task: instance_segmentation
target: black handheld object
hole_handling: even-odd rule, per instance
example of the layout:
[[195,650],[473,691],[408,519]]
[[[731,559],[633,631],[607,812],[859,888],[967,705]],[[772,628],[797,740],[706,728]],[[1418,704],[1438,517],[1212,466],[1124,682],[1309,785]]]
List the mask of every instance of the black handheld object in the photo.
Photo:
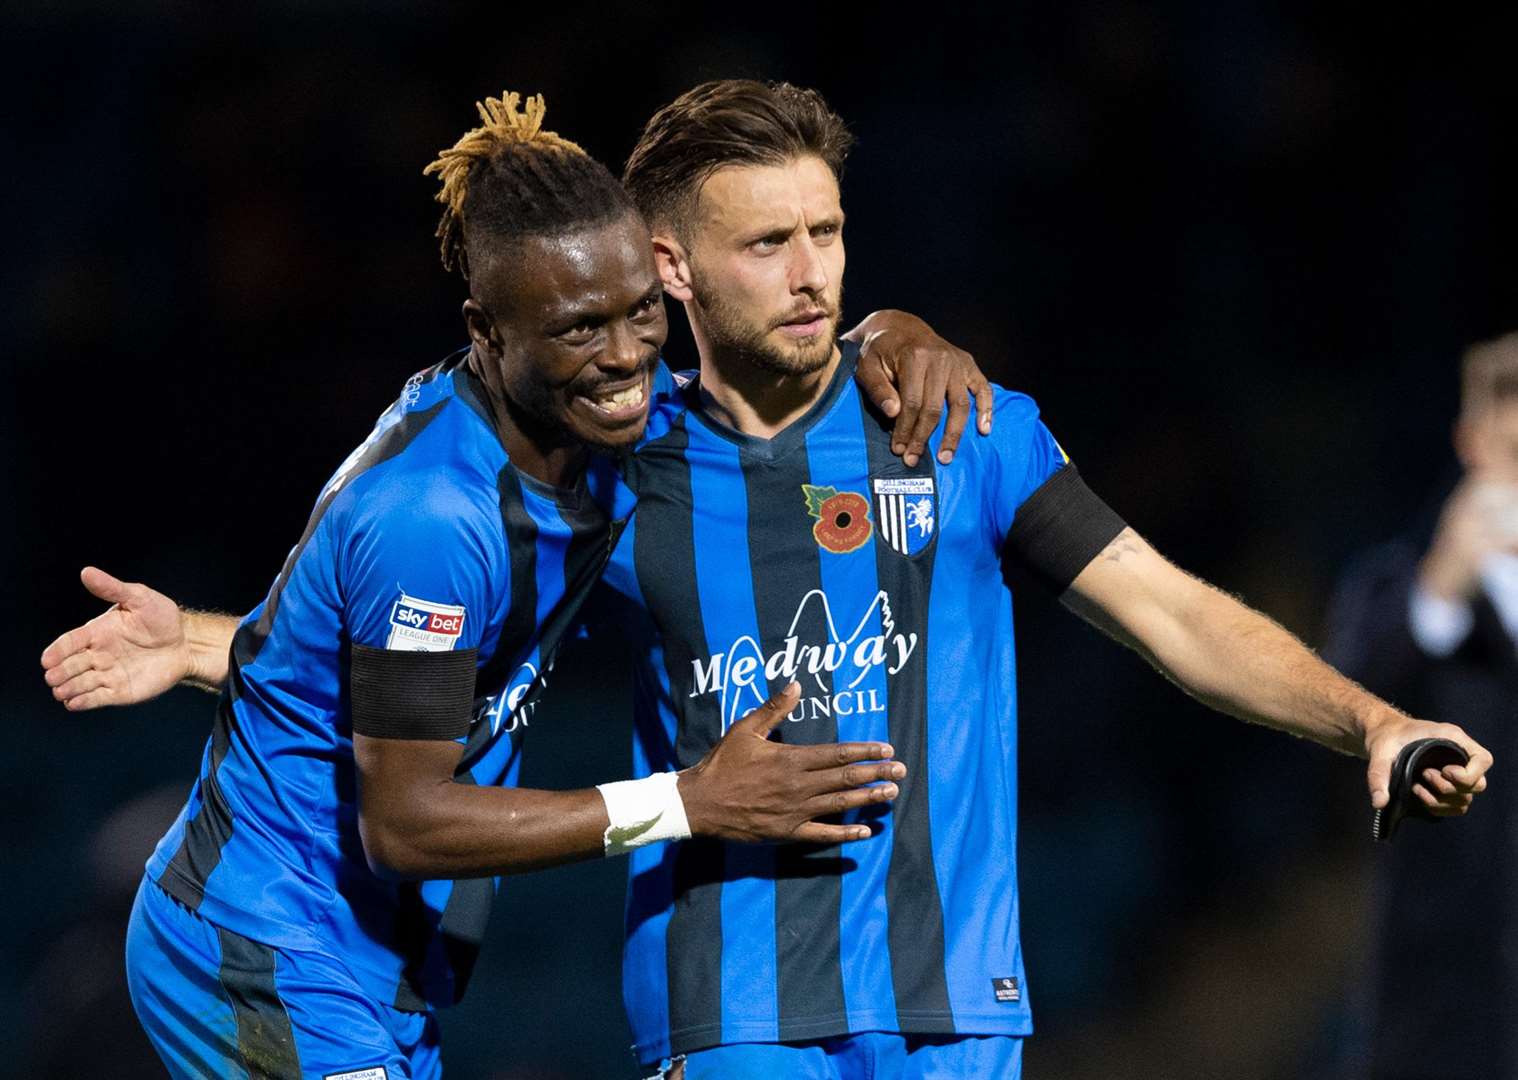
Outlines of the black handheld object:
[[1468,761],[1468,755],[1459,745],[1448,739],[1426,738],[1413,741],[1403,747],[1393,765],[1389,785],[1389,800],[1386,807],[1373,811],[1372,838],[1377,841],[1390,841],[1404,818],[1417,818],[1437,823],[1440,819],[1433,815],[1413,791],[1413,786],[1420,781],[1423,772],[1430,768],[1440,770],[1449,765],[1464,766]]

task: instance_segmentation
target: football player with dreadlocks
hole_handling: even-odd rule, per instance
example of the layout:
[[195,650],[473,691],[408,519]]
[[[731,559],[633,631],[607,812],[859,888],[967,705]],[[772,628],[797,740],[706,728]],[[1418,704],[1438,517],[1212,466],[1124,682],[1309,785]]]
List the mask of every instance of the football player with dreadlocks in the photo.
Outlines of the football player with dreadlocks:
[[[442,179],[441,255],[466,278],[468,348],[417,374],[322,489],[308,524],[264,601],[236,627],[212,733],[192,795],[148,862],[127,935],[128,978],[134,1004],[151,1040],[174,1076],[435,1076],[440,1069],[435,1009],[461,997],[473,964],[498,876],[685,837],[842,842],[869,838],[870,828],[814,820],[891,799],[904,770],[881,740],[792,748],[766,738],[795,702],[789,690],[757,709],[694,768],[572,792],[517,789],[520,747],[512,712],[527,706],[585,594],[598,577],[632,506],[611,457],[590,451],[627,449],[642,435],[650,400],[674,386],[658,358],[667,327],[648,226],[615,177],[574,143],[542,128],[544,101],[510,94],[480,105],[481,123],[425,170]],[[57,641],[44,657],[49,681],[75,709],[105,703],[114,669],[96,623]],[[147,590],[87,569],[86,585],[119,601],[106,616],[119,644],[159,630]],[[144,700],[192,671],[142,670],[116,700]],[[230,631],[226,616],[189,618],[192,637]],[[925,339],[908,327],[906,348],[921,352]]]

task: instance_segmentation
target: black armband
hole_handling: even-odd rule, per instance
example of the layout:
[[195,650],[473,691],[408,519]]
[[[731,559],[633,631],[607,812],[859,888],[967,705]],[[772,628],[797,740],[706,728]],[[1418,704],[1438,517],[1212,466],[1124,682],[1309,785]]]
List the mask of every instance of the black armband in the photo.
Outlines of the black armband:
[[1080,573],[1126,526],[1125,521],[1083,482],[1074,464],[1066,464],[1050,476],[1017,510],[1003,552],[1004,558],[1016,558],[1056,594],[1062,593]]
[[441,652],[423,651],[395,651],[354,644],[351,651],[350,680],[352,729],[355,733],[376,738],[453,740],[468,733],[472,717],[476,678],[477,649]]

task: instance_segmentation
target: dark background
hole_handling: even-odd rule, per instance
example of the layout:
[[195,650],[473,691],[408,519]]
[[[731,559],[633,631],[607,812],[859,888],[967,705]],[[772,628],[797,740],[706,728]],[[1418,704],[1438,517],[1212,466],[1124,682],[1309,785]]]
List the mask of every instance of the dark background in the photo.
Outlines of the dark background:
[[[461,344],[462,283],[438,269],[429,160],[474,122],[473,101],[508,88],[546,93],[549,124],[617,168],[653,109],[703,78],[749,75],[817,86],[860,137],[846,176],[849,318],[886,305],[920,312],[1003,382],[1032,393],[1093,486],[1166,553],[1315,641],[1333,576],[1355,550],[1400,531],[1454,477],[1448,439],[1462,345],[1518,325],[1516,105],[1509,60],[1518,21],[1313,5],[1073,3],[1008,12],[810,7],[408,5],[330,1],[317,4],[53,3],[0,8],[7,206],[0,228],[0,344],[8,364],[0,486],[14,515],[3,544],[4,894],[0,932],[0,1011],[12,1033],[3,1066],[19,1076],[158,1075],[122,989],[121,938],[142,860],[188,790],[208,727],[212,698],[186,689],[137,709],[71,716],[48,697],[35,658],[53,636],[99,610],[75,576],[90,561],[198,606],[245,612],[267,589],[322,483],[410,374]],[[1372,859],[1362,778],[1353,760],[1209,714],[1044,597],[1019,594],[1024,939],[1039,1029],[1027,1057],[1039,1080],[1127,1077],[1328,1077],[1352,1063]],[[617,968],[622,867],[599,862],[508,882],[469,1001],[443,1021],[452,1076],[633,1078]],[[526,782],[575,787],[627,774],[624,691],[582,655],[534,723]],[[680,367],[694,358],[677,319],[668,355]]]

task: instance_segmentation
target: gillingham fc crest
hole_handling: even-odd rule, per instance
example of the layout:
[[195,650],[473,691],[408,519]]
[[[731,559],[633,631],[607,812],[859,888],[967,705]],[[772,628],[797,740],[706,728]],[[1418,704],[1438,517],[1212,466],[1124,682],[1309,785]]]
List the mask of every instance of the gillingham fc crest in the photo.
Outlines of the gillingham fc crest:
[[878,478],[873,480],[876,519],[880,536],[895,550],[904,555],[911,556],[924,549],[932,539],[936,526],[936,501],[934,481],[931,476]]

